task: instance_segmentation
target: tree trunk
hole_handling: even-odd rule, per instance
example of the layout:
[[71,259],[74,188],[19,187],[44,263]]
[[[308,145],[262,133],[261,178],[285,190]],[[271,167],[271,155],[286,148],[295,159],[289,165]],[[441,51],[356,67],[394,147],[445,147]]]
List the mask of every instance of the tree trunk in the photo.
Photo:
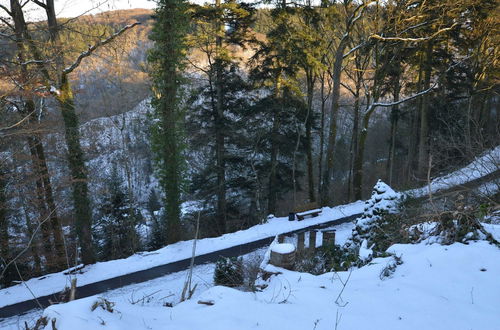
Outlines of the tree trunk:
[[180,187],[180,166],[181,168],[176,123],[176,110],[172,109],[172,105],[177,103],[176,100],[177,87],[171,86],[169,86],[174,88],[166,88],[163,95],[166,99],[164,103],[161,115],[163,132],[163,151],[162,151],[166,175],[162,182],[166,200],[167,244],[175,243],[181,240],[180,209],[180,198],[181,194]]
[[[429,149],[429,121],[428,117],[429,107],[429,102],[430,94],[427,93],[422,96],[422,100],[420,110],[420,124],[419,135],[418,158],[418,174],[420,178],[424,178],[426,176],[428,163]],[[431,41],[429,41],[426,46],[425,53],[424,69],[423,70],[424,74],[423,89],[425,90],[430,88],[430,84],[432,65],[432,59],[433,45]]]
[[332,102],[330,110],[330,124],[327,149],[326,166],[323,175],[321,194],[321,205],[326,206],[331,203],[330,188],[333,175],[334,165],[334,150],[337,132],[337,120],[339,108],[340,95],[341,79],[342,67],[344,52],[347,45],[347,38],[343,38],[338,47],[335,54],[335,60],[332,75],[331,77],[333,81],[332,98]]
[[[215,120],[216,155],[217,190],[217,209],[216,214],[219,234],[223,234],[226,233],[227,212],[226,209],[226,194],[225,171],[225,155],[224,126],[223,91],[223,65],[221,55],[223,26],[220,18],[218,18],[216,24],[217,35],[216,40],[216,52],[215,67],[216,75],[215,79],[216,95],[216,110],[214,114]],[[216,0],[216,7],[220,8],[221,4],[221,0]]]
[[54,199],[52,187],[44,150],[42,142],[38,136],[34,136],[34,140],[37,158],[39,163],[39,168],[43,183],[45,200],[50,214],[50,220],[49,220],[52,232],[55,252],[55,269],[58,270],[65,268],[65,258],[66,254],[65,251],[63,234]]
[[[79,125],[75,109],[74,98],[69,80],[67,76],[63,71],[64,58],[62,51],[56,55],[56,65],[58,81],[60,85],[59,93],[56,97],[60,107],[65,127],[65,138],[68,151],[68,159],[72,180],[73,197],[75,213],[76,230],[80,241],[82,262],[88,264],[95,262],[95,255],[93,249],[91,226],[92,226],[92,215],[88,193],[88,188],[86,168],[80,142]],[[55,50],[57,51],[62,49],[59,39],[59,28],[55,12],[54,0],[47,0],[46,5],[47,22],[50,35],[50,39]]]
[[34,138],[28,135],[27,140],[30,152],[33,172],[36,187],[35,192],[36,206],[39,213],[39,223],[41,223],[41,227],[43,251],[43,255],[45,256],[47,268],[49,271],[53,270],[56,263],[52,244],[50,222],[45,220],[49,217],[50,211],[47,207],[43,193],[44,189],[39,160],[36,148],[36,143]]
[[7,205],[6,188],[7,184],[5,176],[5,172],[0,163],[0,255],[2,258],[2,262],[8,262],[10,257],[9,246],[9,235],[8,231],[9,227],[7,215]]
[[[33,257],[34,267],[34,276],[41,274],[41,259],[39,253],[38,248],[35,243],[37,241],[35,240],[34,239],[30,247],[30,251]],[[34,234],[33,227],[32,223],[27,210],[26,207],[23,207],[24,211],[25,218],[27,231],[27,236],[32,238]]]
[[325,116],[325,110],[326,104],[325,93],[324,88],[325,90],[325,73],[323,73],[321,79],[321,112],[320,135],[320,148],[319,152],[318,173],[319,178],[318,187],[318,196],[322,195],[321,191],[322,183],[323,160],[324,148],[324,138]]
[[306,76],[307,92],[307,114],[305,126],[306,126],[306,145],[307,163],[308,183],[308,187],[309,201],[314,202],[316,201],[314,181],[313,167],[313,163],[312,140],[311,134],[313,118],[313,105],[312,107],[314,92],[314,85],[315,79],[312,70],[307,72]]
[[[399,118],[399,105],[394,105],[391,109],[391,113],[390,117],[391,123],[390,137],[389,146],[389,151],[387,165],[387,173],[388,183],[391,187],[392,183],[393,175],[394,170],[395,146],[396,137]],[[400,65],[401,64],[397,63],[397,75],[394,82],[393,95],[393,101],[395,102],[399,101],[400,91],[401,88],[400,83]]]
[[349,169],[348,190],[348,200],[351,201],[351,188],[354,193],[354,184],[353,180],[354,176],[354,163],[359,147],[359,140],[358,136],[359,132],[359,119],[360,97],[360,88],[361,88],[360,84],[356,84],[355,100],[354,105],[353,131],[352,133],[350,153]]
[[75,111],[74,98],[67,76],[63,74],[61,81],[61,87],[57,97],[64,121],[65,129],[65,139],[68,150],[68,162],[71,174],[74,206],[75,210],[75,221],[77,234],[79,238],[81,249],[81,256],[83,264],[90,264],[95,262],[95,257],[92,244],[92,234],[91,230],[92,222],[92,214],[90,206],[90,200],[88,196],[87,173],[83,153],[81,148],[78,118]]
[[[406,176],[407,182],[411,182],[414,176],[414,172],[416,168],[416,163],[419,141],[419,122],[420,112],[418,111],[422,106],[423,98],[419,98],[417,104],[417,109],[413,110],[411,114],[410,127],[410,132],[408,141],[408,145],[407,162],[406,167],[407,171]],[[419,64],[419,70],[417,84],[417,91],[422,90],[423,80],[423,57],[424,56],[420,55]]]
[[275,214],[276,210],[277,196],[277,171],[279,148],[279,141],[278,141],[280,125],[280,112],[275,110],[271,135],[271,143],[270,166],[270,172],[268,192],[268,214]]
[[[44,195],[44,173],[42,166],[47,166],[45,161],[39,157],[40,147],[43,152],[43,146],[37,147],[37,143],[41,143],[36,136],[27,136],[27,141],[30,152],[36,189],[35,190],[36,205],[40,216],[39,220],[41,224],[43,243],[43,253],[46,259],[49,270],[54,270],[57,263],[54,259],[52,243],[50,236],[50,222],[44,219],[49,216],[51,210],[47,208],[46,201]],[[14,23],[14,30],[16,38],[17,56],[21,63],[26,62],[27,56],[26,42],[25,38],[27,34],[27,27],[21,5],[17,0],[11,0],[11,12]],[[33,98],[29,96],[21,108],[21,114],[24,116],[29,116],[33,114],[35,109]],[[29,78],[28,69],[26,64],[21,64],[20,67],[22,87],[28,89]],[[56,216],[55,220],[58,221]]]

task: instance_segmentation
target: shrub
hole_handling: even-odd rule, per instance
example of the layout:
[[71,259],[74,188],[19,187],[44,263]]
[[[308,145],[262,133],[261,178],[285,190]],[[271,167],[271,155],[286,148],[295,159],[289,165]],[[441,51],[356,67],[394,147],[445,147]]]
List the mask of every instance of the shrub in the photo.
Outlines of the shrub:
[[357,256],[357,251],[337,245],[331,246],[323,246],[316,250],[315,254],[303,253],[297,255],[295,270],[301,272],[306,272],[314,275],[318,275],[333,271],[345,271],[354,266],[361,266]]
[[402,218],[396,213],[400,212],[403,196],[393,190],[386,184],[379,180],[373,190],[371,198],[366,201],[363,215],[356,220],[356,224],[351,237],[346,244],[345,248],[352,250],[357,250],[362,245],[363,241],[367,240],[367,248],[372,249],[375,254],[381,253],[388,247],[401,239]]
[[223,257],[217,261],[214,274],[214,283],[217,285],[221,285],[225,286],[234,287],[243,285],[244,276],[243,275],[242,259],[240,258],[238,259],[234,257],[228,258]]

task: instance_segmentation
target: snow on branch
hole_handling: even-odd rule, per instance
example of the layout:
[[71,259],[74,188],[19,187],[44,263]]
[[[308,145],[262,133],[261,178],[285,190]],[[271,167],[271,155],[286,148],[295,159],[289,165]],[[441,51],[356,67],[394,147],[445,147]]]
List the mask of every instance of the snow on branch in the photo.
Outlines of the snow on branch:
[[348,26],[353,26],[362,16],[365,9],[370,5],[377,1],[372,0],[372,1],[363,2],[358,5],[353,12],[353,13],[350,19],[349,18]]
[[87,51],[81,53],[72,65],[64,69],[63,74],[67,75],[76,69],[80,65],[82,60],[87,57],[91,55],[100,47],[105,45],[109,43],[115,39],[126,31],[140,24],[140,22],[135,22],[135,23],[127,25],[120,30],[109,37],[109,38],[101,40],[95,44],[89,47]]
[[454,23],[452,26],[440,29],[431,35],[429,36],[418,38],[393,37],[384,37],[380,35],[376,34],[374,34],[369,37],[371,39],[375,39],[383,41],[401,41],[414,42],[418,42],[427,41],[433,39],[439,35],[443,33],[451,30],[456,27],[459,23]]
[[378,102],[372,103],[369,107],[369,112],[372,108],[379,107],[389,107],[401,104],[411,100],[428,93],[435,89],[437,85],[437,82],[427,89],[410,96],[400,100],[392,102],[386,103],[382,102]]
[[343,56],[344,60],[346,58],[352,53],[365,46],[366,44],[367,43],[363,42],[354,47],[345,54]]
[[[428,93],[435,89],[438,84],[439,78],[432,86],[427,89],[405,98],[397,101],[387,103],[381,102],[377,102],[373,103],[368,107],[367,112],[371,112],[377,107],[389,107],[397,105],[411,100]],[[469,56],[466,57],[461,60],[463,61],[461,61],[449,66],[446,71],[444,71],[441,75],[441,76],[449,72],[450,70],[464,62],[471,57]]]

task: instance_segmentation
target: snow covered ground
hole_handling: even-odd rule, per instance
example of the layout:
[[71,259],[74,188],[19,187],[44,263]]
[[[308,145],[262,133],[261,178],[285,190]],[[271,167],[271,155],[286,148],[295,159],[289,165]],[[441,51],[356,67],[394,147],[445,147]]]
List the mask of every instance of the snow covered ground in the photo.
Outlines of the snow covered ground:
[[[472,162],[466,166],[458,170],[441,177],[431,180],[431,189],[433,193],[472,181],[480,178],[496,171],[500,169],[500,145],[478,157]],[[423,187],[407,191],[404,193],[415,197],[419,197],[429,194],[428,185]],[[479,188],[480,192],[494,193],[500,185],[500,181],[495,183],[489,183],[485,184]]]
[[[200,292],[192,299],[169,308],[163,306],[162,300],[156,298],[133,304],[131,300],[130,289],[124,288],[107,294],[105,298],[114,303],[112,313],[98,306],[93,312],[90,307],[100,298],[95,296],[60,305],[51,306],[45,310],[44,315],[56,319],[56,326],[58,330],[119,329],[171,329],[182,330],[203,329],[207,330],[242,329],[298,329],[397,329],[414,330],[431,329],[436,330],[463,329],[500,330],[500,286],[498,282],[500,275],[500,249],[484,241],[467,244],[458,243],[448,246],[435,244],[395,245],[387,250],[402,258],[403,264],[399,265],[389,277],[381,277],[381,273],[387,265],[392,263],[392,257],[374,259],[370,264],[350,272],[329,273],[317,276],[267,266],[267,271],[278,271],[283,274],[271,277],[265,284],[269,285],[261,292],[244,292],[225,287],[216,286]],[[149,284],[141,283],[135,297],[141,297],[156,290],[168,282],[158,279]],[[178,281],[171,280],[178,288],[182,287],[183,277],[180,273]],[[500,226],[490,225],[499,235]],[[199,300],[214,303],[210,305],[198,304]],[[171,291],[165,290],[154,297],[159,297]],[[348,232],[349,226],[339,232]],[[51,329],[50,322],[46,329]]]
[[[351,275],[344,273],[315,276],[286,271],[271,281],[267,289],[259,293],[247,293],[219,287],[212,288],[213,265],[196,266],[195,277],[201,279],[196,295],[203,299],[213,296],[216,304],[212,306],[198,305],[195,299],[165,310],[164,302],[178,302],[186,271],[172,274],[150,281],[107,292],[103,296],[116,303],[115,313],[98,310],[91,312],[85,306],[94,302],[96,297],[85,298],[65,305],[52,306],[44,312],[49,316],[66,315],[58,320],[58,329],[77,328],[85,323],[87,328],[96,326],[93,322],[102,322],[114,329],[157,328],[196,329],[209,320],[221,318],[213,329],[279,328],[302,329],[355,329],[373,324],[373,329],[500,329],[500,307],[492,301],[493,293],[499,296],[500,286],[489,278],[500,278],[499,249],[480,241],[467,246],[458,243],[448,247],[437,245],[395,245],[391,252],[405,255],[393,278],[382,280],[378,276],[389,260],[377,259],[369,265],[353,271]],[[365,202],[359,201],[348,205],[322,209],[323,213],[318,217],[299,222],[290,222],[285,218],[271,218],[268,223],[219,237],[198,240],[197,255],[203,254],[314,225],[362,212]],[[183,241],[152,252],[136,254],[128,258],[99,263],[84,268],[83,273],[77,275],[79,286],[191,257],[192,241]],[[500,162],[500,145],[461,170],[433,180],[431,186],[434,192],[479,178],[498,169]],[[38,296],[59,292],[70,283],[71,275],[56,273],[27,281],[26,285]],[[23,284],[0,290],[0,307],[33,298],[32,294]],[[24,321],[41,316],[39,311],[16,318],[4,319],[0,324],[1,329],[19,329]],[[337,227],[337,241],[340,245],[351,234],[352,224],[346,224],[341,230]],[[341,279],[350,278],[341,300],[337,299]],[[484,226],[500,241],[500,225],[490,225]],[[420,197],[428,192],[427,186],[407,192]],[[439,323],[439,314],[447,316],[456,313],[459,317]],[[457,294],[470,286],[469,300]],[[247,305],[252,314],[237,310],[237,305]],[[128,327],[129,318],[143,319],[141,325],[131,322]],[[142,303],[131,304],[130,300],[145,298]],[[434,258],[439,260],[439,267],[432,267]],[[317,247],[321,241],[321,235],[317,236]],[[277,300],[286,293],[288,299]],[[316,283],[324,283],[329,278],[329,286]],[[480,276],[475,272],[480,265]],[[479,319],[476,323],[472,322],[475,316]],[[315,314],[323,316],[314,320]],[[204,294],[200,288],[208,289]],[[288,319],[285,314],[295,316]],[[234,305],[234,300],[242,301]],[[189,317],[190,313],[199,317]],[[414,320],[418,315],[422,320]]]
[[[180,300],[182,290],[187,273],[187,271],[182,271],[174,273],[146,282],[131,285],[118,289],[109,291],[94,297],[103,297],[113,302],[120,301],[125,303],[138,300],[141,300],[139,305],[155,306],[159,307],[167,303],[177,304]],[[197,285],[193,298],[194,300],[203,292],[207,289],[213,287],[213,275],[215,264],[206,264],[195,267],[193,273],[193,286]],[[0,329],[11,330],[24,329],[24,321],[33,326],[38,318],[42,316],[43,311],[38,310],[22,315],[5,319],[0,322]],[[337,244],[344,244],[351,233],[354,226],[352,223],[346,223],[334,227],[336,230],[336,240]],[[253,252],[244,256],[245,260],[252,260],[259,265],[268,248],[264,248]],[[320,231],[316,238],[316,246],[322,245],[322,236]],[[291,237],[286,237],[286,242],[292,243],[296,243],[295,239]],[[305,245],[309,246],[309,237],[306,235]],[[147,297],[144,301],[140,299]]]
[[[288,218],[272,218],[267,223],[254,226],[248,229],[224,235],[219,237],[202,239],[197,242],[196,254],[200,255],[250,242],[333,220],[362,212],[364,203],[360,201],[346,205],[330,208],[326,207],[320,216],[299,221],[288,222]],[[182,241],[152,252],[138,253],[127,258],[98,263],[85,267],[82,274],[76,274],[79,286],[95,282],[173,262],[191,257],[192,249],[192,241]],[[0,307],[31,299],[33,295],[42,296],[62,291],[66,286],[70,286],[71,280],[75,275],[65,275],[62,271],[26,281],[26,285],[21,284],[0,290]]]

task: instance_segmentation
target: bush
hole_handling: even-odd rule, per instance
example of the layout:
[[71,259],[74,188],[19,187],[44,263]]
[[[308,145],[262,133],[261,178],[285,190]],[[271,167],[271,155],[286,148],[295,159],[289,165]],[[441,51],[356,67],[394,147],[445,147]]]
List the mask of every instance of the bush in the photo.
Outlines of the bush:
[[364,214],[356,220],[356,224],[351,237],[347,242],[345,247],[351,250],[357,250],[362,245],[363,241],[367,240],[367,248],[372,249],[376,254],[381,253],[391,245],[399,241],[401,238],[400,232],[403,225],[403,219],[398,214],[401,210],[401,204],[403,200],[403,196],[393,190],[387,185],[379,180],[373,190],[371,198],[365,202]]
[[234,257],[228,258],[223,257],[217,261],[214,274],[214,282],[216,285],[220,285],[232,287],[235,287],[243,285],[244,276],[243,275],[242,259],[240,258],[238,259]]
[[323,246],[316,250],[315,254],[303,253],[297,255],[295,270],[301,272],[306,272],[314,275],[318,275],[333,271],[345,271],[354,266],[361,266],[357,256],[357,251],[352,249],[347,248],[336,245],[330,246]]

